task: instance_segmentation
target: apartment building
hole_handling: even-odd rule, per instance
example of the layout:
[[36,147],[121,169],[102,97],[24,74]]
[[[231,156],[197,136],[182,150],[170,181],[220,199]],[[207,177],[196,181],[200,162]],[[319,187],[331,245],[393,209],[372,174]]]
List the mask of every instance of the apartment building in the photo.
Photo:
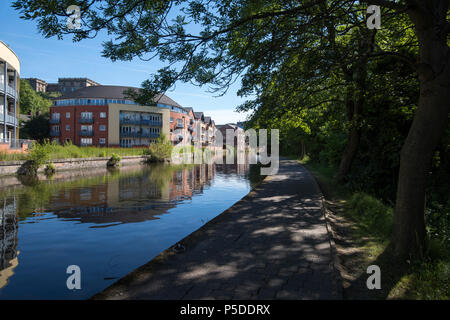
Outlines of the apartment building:
[[23,78],[28,81],[33,89],[37,92],[59,92],[63,94],[75,91],[84,88],[92,86],[100,86],[100,84],[88,78],[58,78],[58,83],[48,83],[42,79],[36,78]]
[[17,56],[12,49],[7,46],[4,42],[0,41],[0,142],[10,144],[18,139],[19,133],[18,121],[19,107],[20,62]]
[[126,96],[125,91],[131,87],[117,86],[90,86],[66,94],[54,100],[54,104],[50,109],[50,136],[61,143],[69,142],[82,146],[94,145],[99,146],[111,146],[130,147],[147,146],[163,133],[169,136],[169,128],[170,108],[178,104],[165,95],[157,97],[158,102],[151,106],[144,106],[138,104]]
[[196,112],[191,108],[184,108],[180,105],[165,95],[157,95],[154,99],[154,104],[150,106],[139,105],[125,94],[128,89],[140,90],[136,87],[91,85],[77,90],[68,92],[53,100],[54,104],[50,109],[50,134],[53,139],[61,143],[70,142],[77,145],[84,146],[90,145],[130,147],[147,146],[163,133],[175,145],[188,145],[195,144],[197,140],[204,146],[210,146],[214,141],[215,124],[211,117],[204,117],[203,112]]
[[30,85],[33,89],[34,91],[39,92],[46,92],[47,90],[47,82],[41,79],[35,78],[24,78],[22,79],[27,80]]
[[206,116],[204,117],[205,129],[205,136],[203,141],[203,145],[205,146],[209,146],[214,144],[215,140],[215,132],[216,128],[215,127],[215,123],[213,119],[212,121],[212,118],[208,116]]
[[190,134],[188,128],[190,124],[190,119],[188,111],[180,106],[171,106],[170,111],[170,139],[174,145],[183,145],[190,144],[190,139],[191,141]]

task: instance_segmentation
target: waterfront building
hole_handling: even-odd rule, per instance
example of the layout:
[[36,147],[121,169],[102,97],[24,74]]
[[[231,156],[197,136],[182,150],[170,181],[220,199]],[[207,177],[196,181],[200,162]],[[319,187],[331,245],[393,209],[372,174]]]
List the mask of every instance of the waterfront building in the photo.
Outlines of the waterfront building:
[[10,144],[18,139],[19,133],[18,121],[19,107],[19,92],[20,70],[20,62],[16,54],[4,42],[0,41],[0,142],[3,144],[8,144],[8,149]]
[[190,119],[188,111],[182,107],[178,105],[179,106],[172,106],[170,112],[170,139],[174,145],[182,145],[189,144],[191,139],[190,138],[190,131],[187,129],[190,124]]
[[139,90],[138,88],[115,86],[92,85],[77,90],[68,92],[57,98],[53,99],[54,103],[50,110],[50,134],[53,139],[61,143],[70,142],[77,145],[85,146],[89,145],[130,147],[147,146],[163,133],[175,145],[192,145],[198,138],[202,146],[208,146],[214,142],[215,124],[211,117],[204,117],[203,112],[194,112],[193,108],[185,108],[165,95],[159,95],[154,98],[154,103],[149,106],[141,106],[125,94],[128,89]]
[[[227,140],[226,142],[227,130],[230,130],[235,136],[232,143],[235,145],[237,145],[237,135],[242,134],[244,134],[244,130],[242,128],[235,124],[229,123],[230,124],[221,125],[217,125],[215,129],[221,132],[223,139],[223,144],[224,148],[226,148]],[[248,140],[246,137],[246,141]]]
[[53,138],[61,143],[70,142],[77,145],[84,146],[92,145],[99,146],[111,146],[130,147],[147,146],[163,133],[169,137],[169,120],[171,113],[171,108],[179,106],[176,102],[164,95],[156,96],[154,105],[148,106],[140,105],[127,96],[125,92],[129,89],[140,90],[135,88],[120,86],[90,86],[66,94],[53,100],[54,104],[50,109],[50,134]]
[[211,117],[207,116],[204,117],[204,121],[205,127],[204,125],[205,131],[203,143],[204,146],[209,146],[214,144],[215,140],[215,123],[212,119]]
[[206,135],[206,129],[205,118],[203,112],[194,112],[194,119],[195,131],[194,144],[199,143],[203,145]]

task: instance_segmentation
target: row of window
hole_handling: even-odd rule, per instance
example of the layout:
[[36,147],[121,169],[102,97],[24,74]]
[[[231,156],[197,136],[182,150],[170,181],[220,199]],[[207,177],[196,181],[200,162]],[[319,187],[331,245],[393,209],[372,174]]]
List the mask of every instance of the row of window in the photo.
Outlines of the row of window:
[[[93,141],[93,139],[91,138],[81,138],[80,144],[83,146],[92,145]],[[106,144],[106,138],[99,138],[99,144]]]
[[[83,119],[92,119],[93,115],[93,113],[91,112],[81,112],[80,117]],[[52,119],[55,120],[59,120],[61,116],[61,114],[59,113],[52,113]],[[107,116],[106,112],[100,112],[100,118],[106,118]],[[65,116],[66,116],[67,119],[71,118],[71,112],[66,112]]]
[[148,133],[160,133],[160,128],[150,128],[146,129],[144,128],[140,130],[139,130],[135,127],[125,126],[121,126],[120,129],[120,133],[135,133],[139,132]]
[[[91,125],[81,125],[81,130],[84,131],[91,131],[93,130],[93,126]],[[52,126],[52,130],[55,132],[60,132],[60,126],[58,125],[54,125],[56,126]],[[99,131],[106,131],[106,125],[99,125]],[[71,130],[71,126],[70,125],[66,125],[65,127],[66,131],[70,131]]]
[[127,120],[140,120],[140,119],[144,120],[157,121],[161,121],[162,119],[161,115],[159,114],[155,114],[139,112],[125,112],[121,111],[119,116],[120,120],[126,119]]
[[[93,143],[93,139],[91,138],[81,138],[80,143],[83,146],[92,145]],[[106,144],[106,138],[99,138],[99,144]],[[65,141],[69,143],[72,140],[69,138],[68,137]]]
[[91,99],[84,98],[80,99],[73,99],[55,100],[54,102],[54,106],[80,105],[107,105],[108,103],[125,104],[137,105],[137,103],[131,100],[123,99]]
[[186,114],[188,114],[189,113],[185,110],[181,108],[174,106],[172,106],[164,104],[158,103],[157,106],[160,107],[169,109],[179,113]]

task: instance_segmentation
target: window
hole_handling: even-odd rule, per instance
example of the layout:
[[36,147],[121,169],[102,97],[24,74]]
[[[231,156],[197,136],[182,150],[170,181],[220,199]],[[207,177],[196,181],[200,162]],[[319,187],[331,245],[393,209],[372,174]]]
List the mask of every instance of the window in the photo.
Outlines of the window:
[[99,141],[100,144],[105,144],[106,143],[106,139],[104,138],[100,138]]
[[60,113],[53,113],[52,115],[52,119],[57,120],[61,119],[60,118]]
[[92,138],[81,138],[81,145],[92,145]]
[[106,112],[100,112],[100,118],[106,118]]
[[173,122],[173,118],[171,116],[170,120],[171,124]]
[[92,112],[81,112],[81,118],[86,119],[92,119]]
[[66,112],[66,118],[70,118],[70,112]]
[[53,126],[53,131],[56,132],[60,132],[60,126],[56,125],[58,126]]
[[66,131],[70,131],[70,125],[66,125]]
[[104,125],[100,125],[99,127],[100,131],[106,131],[106,126]]

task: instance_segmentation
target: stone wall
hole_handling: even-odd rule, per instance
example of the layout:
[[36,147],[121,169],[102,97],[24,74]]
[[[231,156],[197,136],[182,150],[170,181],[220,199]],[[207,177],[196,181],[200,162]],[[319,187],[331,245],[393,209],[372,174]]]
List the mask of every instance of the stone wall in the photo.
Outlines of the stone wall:
[[[97,157],[95,158],[80,158],[60,159],[50,160],[54,163],[57,172],[67,170],[89,168],[102,167],[106,167],[106,163],[109,159],[109,157]],[[25,161],[0,161],[0,177],[2,176],[15,175],[18,169]],[[121,162],[121,166],[134,165],[138,164],[147,158],[141,156],[123,156]],[[39,169],[38,173],[39,172],[43,172],[45,165]]]

